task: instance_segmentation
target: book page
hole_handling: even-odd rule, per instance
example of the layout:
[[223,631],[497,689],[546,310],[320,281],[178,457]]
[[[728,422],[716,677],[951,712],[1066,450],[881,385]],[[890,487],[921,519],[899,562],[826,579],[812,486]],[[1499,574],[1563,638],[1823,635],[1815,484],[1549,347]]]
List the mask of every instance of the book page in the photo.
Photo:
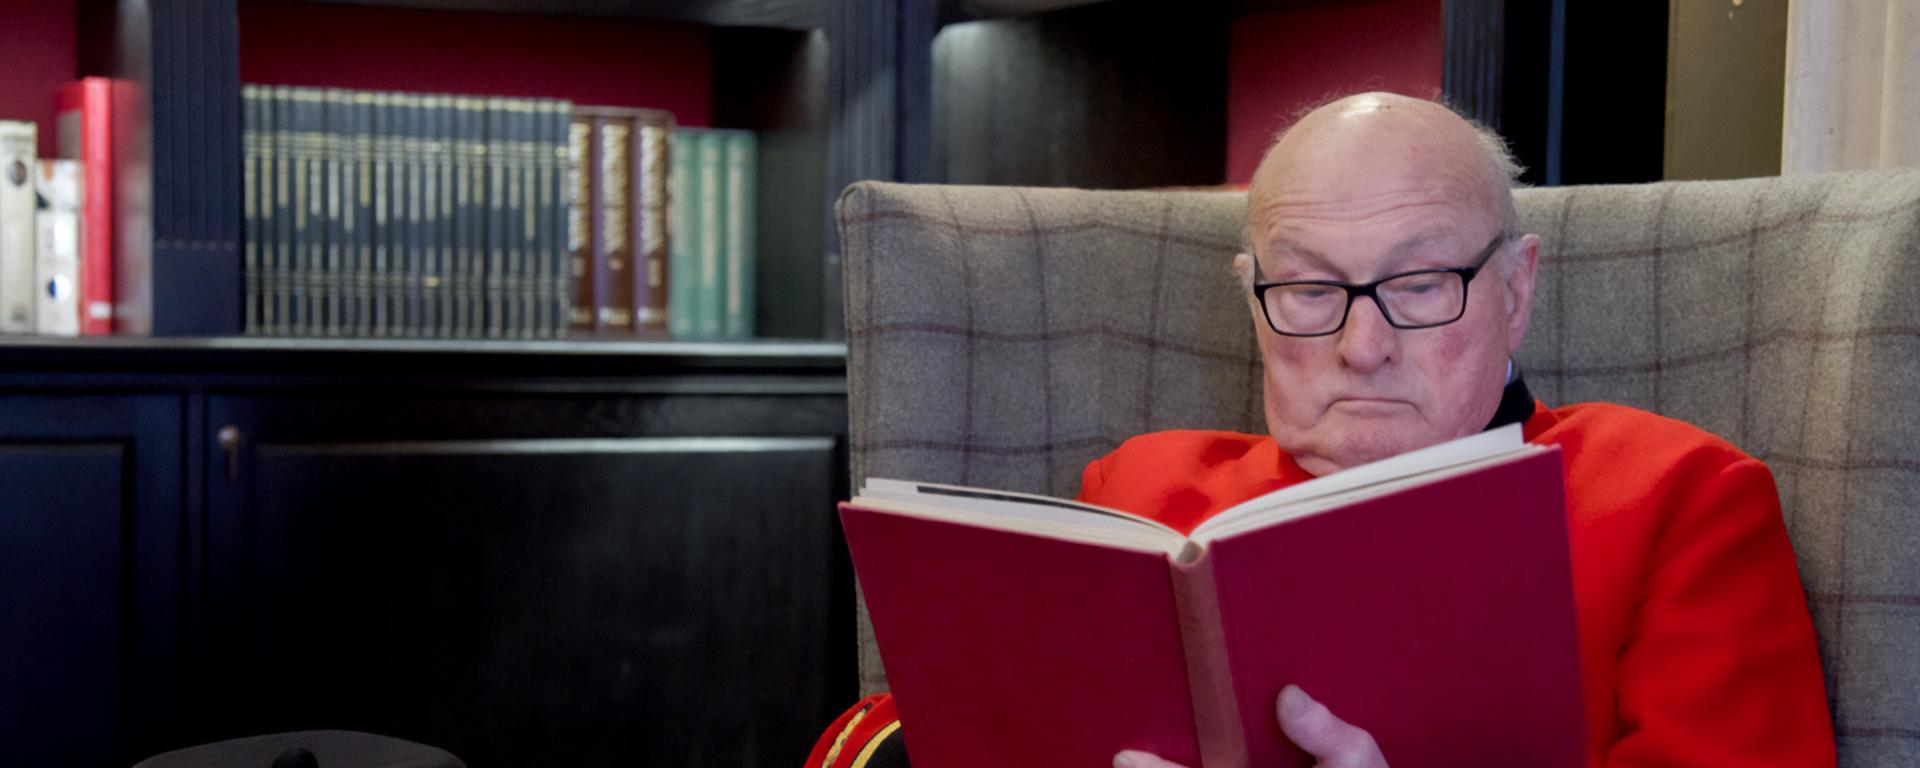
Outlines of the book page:
[[1345,470],[1294,485],[1250,500],[1218,513],[1195,529],[1191,538],[1202,544],[1219,536],[1226,528],[1245,529],[1241,522],[1259,518],[1251,526],[1262,525],[1327,508],[1313,501],[1339,496],[1342,502],[1371,495],[1384,483],[1470,464],[1524,449],[1525,445],[1520,424],[1512,424]]
[[1175,530],[1156,521],[1114,509],[1074,501],[1038,495],[952,485],[874,478],[867,481],[850,503],[856,506],[1048,536],[1174,553],[1185,544],[1185,538]]

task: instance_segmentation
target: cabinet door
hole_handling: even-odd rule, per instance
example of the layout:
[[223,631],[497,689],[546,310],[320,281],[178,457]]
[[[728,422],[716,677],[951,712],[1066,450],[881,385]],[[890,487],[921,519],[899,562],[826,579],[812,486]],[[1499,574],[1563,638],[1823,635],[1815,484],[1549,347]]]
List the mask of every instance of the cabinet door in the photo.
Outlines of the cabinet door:
[[181,399],[169,396],[51,396],[0,394],[0,740],[9,765],[123,766],[150,752],[178,745],[177,728],[185,694],[181,687],[183,570],[180,548],[184,519]]
[[762,765],[794,762],[851,691],[850,591],[833,506],[841,485],[843,409],[836,400],[561,396],[520,398],[402,397],[351,399],[212,399],[209,434],[231,425],[240,438],[230,477],[210,483],[215,590],[235,666],[227,680],[247,731],[340,727],[388,733],[445,747],[476,765]]

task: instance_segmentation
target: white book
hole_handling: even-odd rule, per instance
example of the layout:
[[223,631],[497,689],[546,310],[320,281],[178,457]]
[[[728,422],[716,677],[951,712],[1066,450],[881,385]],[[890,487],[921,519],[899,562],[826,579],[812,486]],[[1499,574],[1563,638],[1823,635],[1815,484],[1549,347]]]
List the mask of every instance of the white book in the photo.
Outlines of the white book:
[[80,209],[83,198],[82,163],[72,160],[41,160],[38,164],[37,188],[39,208],[36,214],[37,230],[35,276],[36,331],[44,335],[77,336],[80,332],[79,270],[81,247]]
[[0,333],[30,333],[34,332],[35,262],[35,208],[34,178],[36,174],[37,134],[35,123],[20,121],[0,121]]

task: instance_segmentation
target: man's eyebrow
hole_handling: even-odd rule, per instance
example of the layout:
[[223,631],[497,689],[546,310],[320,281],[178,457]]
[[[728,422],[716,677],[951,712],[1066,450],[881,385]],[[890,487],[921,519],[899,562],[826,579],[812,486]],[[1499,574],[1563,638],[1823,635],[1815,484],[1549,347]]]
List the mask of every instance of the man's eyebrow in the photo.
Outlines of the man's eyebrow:
[[[1325,254],[1285,238],[1279,238],[1269,243],[1274,253],[1296,256],[1330,272],[1348,279],[1360,279],[1360,276],[1352,275]],[[1417,250],[1448,239],[1448,233],[1438,228],[1419,232],[1392,245],[1387,251],[1387,262],[1394,263],[1408,258]]]

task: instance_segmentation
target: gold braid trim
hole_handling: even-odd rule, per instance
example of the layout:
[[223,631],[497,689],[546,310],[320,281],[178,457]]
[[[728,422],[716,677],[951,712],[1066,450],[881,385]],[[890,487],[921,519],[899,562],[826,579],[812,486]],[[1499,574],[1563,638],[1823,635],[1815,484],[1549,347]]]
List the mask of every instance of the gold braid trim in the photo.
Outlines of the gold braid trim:
[[873,706],[871,703],[864,706],[850,719],[848,723],[838,735],[833,744],[819,768],[831,768],[843,749],[848,738],[852,732],[859,724]]
[[887,725],[870,740],[854,760],[850,768],[864,768],[882,743],[900,729],[900,722],[896,720]]

